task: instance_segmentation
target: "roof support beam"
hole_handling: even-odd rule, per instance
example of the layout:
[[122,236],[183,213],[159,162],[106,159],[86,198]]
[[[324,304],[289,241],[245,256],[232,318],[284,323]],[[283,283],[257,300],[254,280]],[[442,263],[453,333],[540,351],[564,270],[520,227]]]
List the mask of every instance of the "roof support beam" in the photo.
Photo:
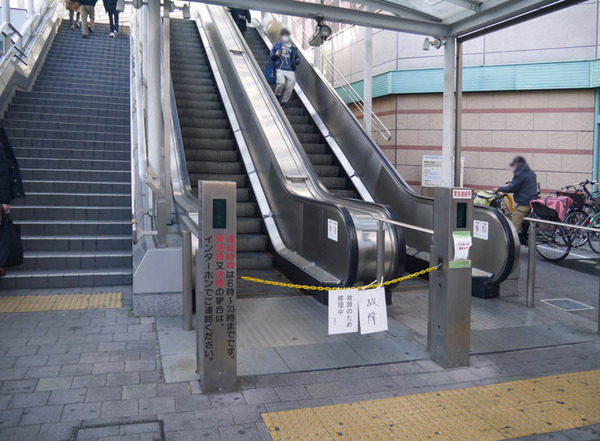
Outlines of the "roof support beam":
[[[424,21],[439,22],[443,21],[439,18],[418,10],[384,0],[361,0],[360,3],[368,7],[376,9],[380,9],[408,19],[414,19]],[[455,0],[458,1],[462,0]]]
[[514,0],[510,1],[498,0],[491,0],[482,4],[477,14],[471,16],[458,21],[451,25],[449,35],[460,36],[483,28],[518,16],[539,8],[558,2],[557,0]]
[[369,27],[429,36],[442,37],[449,33],[449,26],[442,24],[397,17],[392,15],[380,14],[330,6],[291,0],[203,0],[204,3],[233,7],[258,10],[266,12],[310,18],[324,17],[327,21],[339,22]]

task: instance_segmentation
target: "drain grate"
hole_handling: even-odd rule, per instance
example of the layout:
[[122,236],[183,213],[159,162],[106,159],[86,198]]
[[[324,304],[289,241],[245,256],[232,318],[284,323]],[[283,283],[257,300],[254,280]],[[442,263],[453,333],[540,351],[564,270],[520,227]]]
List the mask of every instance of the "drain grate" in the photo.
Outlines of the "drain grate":
[[107,424],[89,425],[74,428],[71,441],[105,441],[109,439],[112,441],[165,441],[165,436],[163,424],[162,420],[144,421],[131,421]]
[[559,298],[555,299],[545,299],[540,301],[554,307],[566,311],[580,311],[594,309],[592,306],[579,302],[569,298]]

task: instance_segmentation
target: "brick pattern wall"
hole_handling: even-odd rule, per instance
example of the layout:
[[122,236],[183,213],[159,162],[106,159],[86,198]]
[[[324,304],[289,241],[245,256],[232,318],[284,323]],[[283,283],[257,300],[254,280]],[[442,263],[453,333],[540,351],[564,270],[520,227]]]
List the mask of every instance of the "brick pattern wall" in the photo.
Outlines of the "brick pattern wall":
[[[462,144],[465,161],[465,185],[480,189],[502,184],[512,177],[508,165],[514,155],[523,155],[537,173],[542,190],[550,191],[565,185],[591,178],[595,95],[593,90],[567,90],[562,91],[536,91],[481,93],[465,93],[463,100],[463,129]],[[426,154],[441,154],[442,134],[442,94],[421,94],[388,96],[374,100],[374,110],[392,132],[392,138],[388,143],[374,132],[373,136],[382,148],[388,158],[415,189],[420,192],[422,156]]]

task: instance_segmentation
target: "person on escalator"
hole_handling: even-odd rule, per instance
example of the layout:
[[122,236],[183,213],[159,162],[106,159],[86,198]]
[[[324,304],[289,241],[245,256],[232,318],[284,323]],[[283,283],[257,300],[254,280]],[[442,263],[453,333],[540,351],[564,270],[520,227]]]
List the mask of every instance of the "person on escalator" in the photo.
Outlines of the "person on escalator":
[[270,56],[276,71],[276,83],[275,94],[278,98],[283,108],[287,108],[289,99],[291,98],[296,81],[295,73],[297,66],[301,62],[297,48],[291,43],[291,34],[289,30],[284,28],[281,32],[280,37],[280,41],[273,46]]
[[536,173],[530,168],[525,159],[521,156],[516,156],[510,164],[513,171],[513,177],[506,187],[494,187],[493,192],[512,193],[517,207],[514,208],[511,220],[518,233],[523,244],[525,235],[521,232],[524,218],[528,216],[531,210],[530,206],[530,202],[538,197],[537,180]]
[[251,23],[251,14],[249,10],[236,8],[230,8],[230,12],[234,21],[238,27],[243,36],[247,30],[247,23]]

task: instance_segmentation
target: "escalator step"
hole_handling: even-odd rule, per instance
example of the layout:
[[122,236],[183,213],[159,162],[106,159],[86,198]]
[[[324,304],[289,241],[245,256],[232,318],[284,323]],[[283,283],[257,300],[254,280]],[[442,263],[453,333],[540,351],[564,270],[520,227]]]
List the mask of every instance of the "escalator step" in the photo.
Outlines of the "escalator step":
[[[244,217],[237,217],[237,230],[238,234],[245,234],[260,233],[262,229],[262,221],[260,218]],[[239,191],[244,189],[238,189]]]
[[182,117],[185,123],[190,123],[194,121],[191,119],[226,119],[227,117],[225,111],[221,110],[213,110],[197,108],[181,108],[181,111],[178,111],[180,118],[180,125],[182,122]]
[[208,161],[231,162],[235,162],[239,161],[239,155],[237,151],[231,150],[209,150],[195,149],[185,151],[186,161]]
[[198,173],[189,173],[192,186],[196,186],[199,180],[217,181],[226,182],[235,182],[237,186],[244,188],[249,187],[249,181],[247,175],[236,175],[220,174]]
[[226,174],[231,174],[235,175],[244,173],[244,168],[242,162],[223,162],[201,161],[187,161],[188,169],[189,173],[203,173]]
[[345,178],[341,177],[321,177],[321,179],[326,188],[330,190],[341,190],[346,189],[348,182],[349,181]]
[[357,193],[353,190],[330,190],[330,192],[334,195],[338,197],[343,197],[347,198],[356,199],[357,197]]
[[248,270],[269,269],[273,268],[273,258],[270,254],[266,253],[255,253],[246,252],[242,253],[239,253],[237,257],[237,270],[240,271]]
[[237,150],[236,142],[232,139],[205,139],[193,137],[185,137],[183,138],[185,150],[201,149],[212,150]]
[[264,235],[256,234],[237,234],[237,252],[249,252],[266,251],[268,246],[268,239]]
[[307,154],[308,157],[312,164],[316,166],[319,165],[332,165],[334,161],[333,155],[327,154]]
[[183,116],[180,115],[179,120],[181,126],[185,126],[187,127],[192,126],[198,128],[228,129],[230,128],[229,123],[227,119],[213,118],[205,118],[191,117],[187,116],[186,112],[182,112]]
[[317,130],[314,124],[296,124],[298,123],[292,125],[294,129],[297,134],[312,134],[316,133]]
[[315,165],[313,166],[318,175],[322,177],[339,177],[340,175],[340,167],[336,165]]
[[230,129],[218,129],[206,128],[186,127],[182,127],[181,132],[183,137],[198,138],[202,139],[219,140],[230,139],[234,136]]

